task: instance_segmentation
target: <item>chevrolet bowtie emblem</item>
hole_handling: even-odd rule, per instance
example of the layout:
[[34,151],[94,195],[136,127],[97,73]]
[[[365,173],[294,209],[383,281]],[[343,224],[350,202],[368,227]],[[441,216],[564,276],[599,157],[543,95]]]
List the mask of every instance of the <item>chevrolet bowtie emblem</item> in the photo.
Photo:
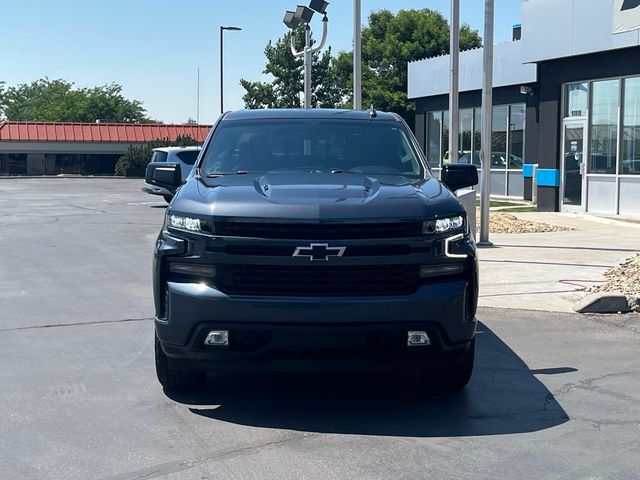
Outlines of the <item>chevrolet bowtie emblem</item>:
[[328,261],[329,257],[342,257],[347,247],[331,247],[326,243],[312,243],[307,247],[297,247],[292,257],[307,257],[311,261]]

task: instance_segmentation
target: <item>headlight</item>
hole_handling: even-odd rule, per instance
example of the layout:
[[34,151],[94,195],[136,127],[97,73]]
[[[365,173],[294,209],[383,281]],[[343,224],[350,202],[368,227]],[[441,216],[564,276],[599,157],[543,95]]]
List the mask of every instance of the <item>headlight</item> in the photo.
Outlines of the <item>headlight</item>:
[[214,233],[214,225],[213,221],[201,220],[201,219],[185,216],[169,214],[171,215],[167,215],[166,225],[170,228],[191,232],[206,233]]
[[169,215],[169,226],[177,229],[198,232],[196,231],[200,231],[200,220],[195,218],[179,216],[177,215]]
[[423,234],[440,233],[464,229],[465,223],[465,217],[462,215],[452,217],[448,217],[440,219],[431,220],[423,222]]

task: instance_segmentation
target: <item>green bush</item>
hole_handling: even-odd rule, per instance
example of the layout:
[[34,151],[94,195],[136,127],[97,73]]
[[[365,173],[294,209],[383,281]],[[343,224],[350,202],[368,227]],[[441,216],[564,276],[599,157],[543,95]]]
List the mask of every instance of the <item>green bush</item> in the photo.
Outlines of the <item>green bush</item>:
[[115,166],[115,175],[129,177],[145,177],[146,165],[150,162],[153,148],[176,146],[193,146],[199,144],[192,136],[178,136],[174,142],[167,139],[160,139],[152,141],[145,145],[133,145],[129,147],[127,152],[119,158]]

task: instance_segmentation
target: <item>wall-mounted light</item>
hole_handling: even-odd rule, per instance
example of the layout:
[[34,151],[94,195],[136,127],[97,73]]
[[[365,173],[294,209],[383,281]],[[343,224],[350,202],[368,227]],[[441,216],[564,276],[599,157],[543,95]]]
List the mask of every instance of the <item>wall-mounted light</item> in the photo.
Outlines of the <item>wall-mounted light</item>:
[[526,95],[533,96],[535,92],[534,91],[531,87],[522,85],[520,88],[520,93],[524,95]]

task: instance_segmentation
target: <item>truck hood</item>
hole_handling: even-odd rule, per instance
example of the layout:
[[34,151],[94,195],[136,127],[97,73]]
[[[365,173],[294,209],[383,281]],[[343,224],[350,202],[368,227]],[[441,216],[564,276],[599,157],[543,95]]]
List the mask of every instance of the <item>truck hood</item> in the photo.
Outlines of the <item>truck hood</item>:
[[456,197],[436,179],[416,179],[393,175],[375,176],[360,174],[279,174],[229,175],[213,178],[199,178],[191,176],[178,192],[171,205],[171,211],[207,217],[250,220],[293,220],[309,222],[363,220],[411,220],[455,215],[464,211]]

